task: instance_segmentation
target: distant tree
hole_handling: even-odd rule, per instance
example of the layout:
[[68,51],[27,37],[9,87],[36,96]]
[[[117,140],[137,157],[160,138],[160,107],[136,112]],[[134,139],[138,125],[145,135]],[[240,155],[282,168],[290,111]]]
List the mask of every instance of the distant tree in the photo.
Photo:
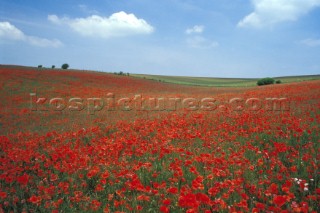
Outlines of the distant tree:
[[128,76],[131,74],[127,73],[127,77]]
[[60,67],[63,69],[68,69],[69,67],[70,66],[66,63],[65,63]]
[[38,65],[38,68],[42,68],[43,66],[42,65]]
[[275,84],[276,83],[277,84],[281,84],[283,82],[280,80],[276,80]]
[[121,70],[119,73],[119,75],[123,75],[124,74]]
[[272,78],[266,77],[268,78],[265,78],[258,80],[257,84],[258,86],[267,85],[274,84],[275,80]]
[[52,69],[55,69],[55,65],[52,65]]

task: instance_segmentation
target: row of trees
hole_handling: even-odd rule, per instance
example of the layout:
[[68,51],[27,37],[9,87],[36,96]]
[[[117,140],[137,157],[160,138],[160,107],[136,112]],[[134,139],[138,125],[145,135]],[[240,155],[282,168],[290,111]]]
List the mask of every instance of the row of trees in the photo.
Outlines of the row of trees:
[[[68,69],[69,68],[69,64],[65,63],[61,65],[61,69]],[[42,65],[38,65],[38,68],[43,68],[43,66]],[[55,69],[56,68],[55,65],[51,65],[53,66],[50,68]]]
[[263,78],[258,80],[257,83],[258,86],[268,85],[276,83],[277,84],[283,83],[280,81],[282,80],[276,80],[272,78],[266,77],[268,78]]
[[115,75],[125,75],[129,76],[130,74],[129,73],[125,73],[122,71],[118,72],[114,72]]

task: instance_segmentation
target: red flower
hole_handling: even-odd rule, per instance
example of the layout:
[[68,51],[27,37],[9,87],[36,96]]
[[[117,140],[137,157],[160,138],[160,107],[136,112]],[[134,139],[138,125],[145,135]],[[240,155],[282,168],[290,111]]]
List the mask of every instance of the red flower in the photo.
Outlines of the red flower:
[[101,176],[101,178],[107,179],[109,176],[109,175],[108,171],[105,171]]
[[137,200],[142,201],[150,201],[150,197],[145,195],[141,195],[137,197]]
[[98,174],[100,170],[99,167],[95,166],[88,172],[87,176],[88,178],[92,178],[93,176],[97,175],[97,172]]
[[168,207],[166,206],[161,206],[160,208],[160,212],[167,213],[169,213],[170,212]]
[[102,185],[101,184],[97,184],[97,185],[95,189],[96,192],[102,191],[103,189]]
[[282,196],[276,195],[273,199],[274,204],[275,204],[279,207],[283,206],[286,202],[287,200],[286,201],[286,196]]
[[25,174],[17,178],[17,180],[20,184],[25,185],[27,185],[29,180],[29,175]]
[[257,202],[256,204],[256,208],[260,209],[261,210],[265,209],[265,205],[262,203]]
[[171,204],[171,200],[170,199],[166,199],[163,201],[163,205],[167,205],[167,206]]
[[31,196],[28,200],[30,202],[37,205],[40,205],[41,201],[42,200],[40,196],[36,196],[35,195]]
[[202,176],[198,176],[197,178],[192,181],[192,188],[195,190],[200,189],[198,190],[203,190],[204,188],[204,186],[202,182],[203,182],[203,178]]
[[196,196],[193,194],[187,194],[185,195],[181,195],[179,198],[179,206],[184,207],[186,207],[197,208],[200,204],[197,200]]
[[197,193],[196,196],[197,200],[204,204],[210,204],[210,198],[205,194],[201,193]]
[[176,194],[178,192],[178,188],[174,187],[172,187],[168,189],[167,192],[172,194]]
[[7,197],[7,193],[5,192],[0,192],[0,197],[1,199],[5,199]]
[[50,178],[50,181],[54,182],[55,181],[59,178],[58,177],[56,174],[52,174]]
[[91,203],[91,209],[95,211],[97,211],[101,205],[101,204],[102,203],[97,200],[92,200]]
[[269,190],[270,190],[272,194],[277,194],[278,192],[278,186],[274,183],[273,182],[269,188]]

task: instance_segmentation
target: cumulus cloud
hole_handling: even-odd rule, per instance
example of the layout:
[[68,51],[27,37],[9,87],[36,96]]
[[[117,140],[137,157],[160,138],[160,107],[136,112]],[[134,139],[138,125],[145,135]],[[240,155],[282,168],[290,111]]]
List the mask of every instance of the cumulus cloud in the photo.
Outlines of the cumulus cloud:
[[48,20],[53,23],[56,24],[61,24],[62,22],[62,20],[65,20],[66,22],[66,19],[62,19],[59,18],[55,15],[48,15]]
[[281,22],[290,21],[294,21],[306,14],[314,8],[320,6],[320,0],[251,0],[254,7],[254,11],[245,17],[238,23],[238,27],[248,27],[261,28],[267,26],[269,27]]
[[128,14],[122,11],[113,14],[109,17],[104,17],[97,15],[93,15],[86,18],[77,18],[73,19],[65,17],[61,18],[55,15],[49,15],[48,20],[56,24],[63,24],[67,25],[71,28],[76,32],[84,36],[91,37],[98,37],[107,39],[113,37],[120,37],[133,35],[140,34],[151,34],[155,29],[143,19],[139,19],[133,14]]
[[23,40],[25,36],[23,32],[18,29],[13,25],[8,22],[0,22],[0,37],[2,38],[16,40]]
[[194,37],[187,38],[186,43],[187,41],[188,46],[192,47],[193,48],[205,49],[212,48],[219,46],[219,43],[215,41],[212,41],[201,36],[192,36]]
[[185,31],[186,33],[187,34],[196,34],[194,33],[201,34],[204,30],[204,26],[202,25],[196,25],[191,28],[189,28]]
[[7,40],[23,41],[35,46],[44,47],[58,47],[62,45],[62,44],[59,40],[55,39],[51,40],[43,38],[36,37],[34,36],[30,36],[25,34],[15,26],[8,22],[0,22],[0,38]]
[[307,46],[312,47],[320,46],[320,39],[313,39],[309,38],[309,39],[302,40],[301,42],[302,44]]

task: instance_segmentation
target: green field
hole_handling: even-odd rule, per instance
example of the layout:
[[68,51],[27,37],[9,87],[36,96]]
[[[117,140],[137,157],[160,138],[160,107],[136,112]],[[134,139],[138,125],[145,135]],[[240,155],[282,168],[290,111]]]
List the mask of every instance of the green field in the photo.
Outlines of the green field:
[[[181,84],[185,85],[200,86],[205,86],[228,87],[249,87],[256,86],[258,78],[224,78],[202,77],[198,77],[176,76],[167,76],[157,75],[137,74],[130,74],[134,77],[141,78],[168,83]],[[296,76],[278,77],[274,77],[275,80],[281,80],[282,83],[288,83],[305,81],[316,80],[320,80],[320,75],[307,75],[303,76]]]

